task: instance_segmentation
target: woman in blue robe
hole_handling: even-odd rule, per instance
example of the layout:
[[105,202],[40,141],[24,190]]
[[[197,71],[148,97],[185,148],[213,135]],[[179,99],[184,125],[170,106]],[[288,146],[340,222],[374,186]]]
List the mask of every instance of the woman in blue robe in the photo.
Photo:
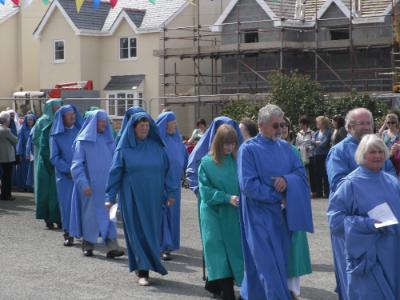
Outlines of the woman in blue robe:
[[57,194],[59,203],[62,223],[64,234],[64,246],[73,246],[73,237],[69,236],[69,228],[73,183],[70,170],[72,162],[73,152],[72,146],[82,125],[83,120],[76,107],[69,105],[65,105],[58,110],[55,115],[50,134],[50,160],[55,169]]
[[123,132],[127,125],[131,116],[137,113],[141,112],[145,112],[145,110],[143,108],[139,107],[130,107],[126,112],[123,119],[120,130],[116,138],[116,145],[118,145],[118,143],[121,137]]
[[131,272],[137,270],[139,278],[139,285],[146,286],[150,284],[148,279],[150,269],[163,275],[168,274],[160,260],[160,236],[162,209],[163,205],[172,205],[179,189],[169,166],[169,160],[157,127],[153,120],[147,113],[141,112],[133,115],[128,122],[119,142],[114,156],[107,187],[107,205],[115,204],[117,193],[119,197],[119,203],[124,225],[125,236],[129,259],[129,268]]
[[28,184],[28,176],[30,168],[31,162],[30,155],[27,155],[26,151],[27,149],[30,133],[30,132],[36,121],[36,117],[32,114],[29,114],[24,117],[24,121],[18,136],[18,143],[16,147],[16,153],[20,158],[20,162],[17,168],[17,178],[19,178],[19,181],[17,181],[17,188],[26,192],[32,192],[33,190],[31,184]]
[[187,164],[188,154],[184,145],[179,131],[177,127],[176,116],[173,112],[163,112],[156,121],[161,137],[165,145],[165,149],[168,157],[171,171],[174,176],[175,185],[179,187],[175,200],[176,200],[175,204],[171,207],[165,206],[163,208],[163,212],[161,230],[161,249],[163,260],[170,260],[171,258],[170,252],[178,250],[180,247],[180,219],[181,197],[181,181]]
[[391,300],[400,299],[400,277],[398,273],[400,269],[400,257],[398,252],[400,248],[400,224],[395,224],[379,228],[375,226],[387,220],[382,214],[373,213],[380,207],[393,214],[396,219],[400,221],[400,187],[397,179],[383,170],[385,162],[389,155],[386,145],[376,136],[372,134],[363,137],[357,149],[355,157],[360,166],[345,177],[331,198],[328,209],[329,224],[332,235],[344,243],[344,254],[346,258],[346,285],[340,287],[349,300],[373,300],[380,299]]
[[26,184],[28,188],[32,191],[34,190],[34,160],[33,162],[34,156],[32,138],[32,134],[30,133],[28,137],[26,148],[26,159],[29,160],[29,165],[27,175]]
[[107,258],[114,258],[124,255],[123,251],[118,250],[116,223],[110,220],[108,209],[104,206],[106,184],[115,146],[110,125],[108,121],[108,116],[106,112],[102,110],[97,110],[90,114],[85,121],[73,145],[73,156],[71,168],[71,172],[74,183],[73,194],[71,204],[71,211],[69,229],[70,236],[79,238],[83,238],[82,250],[85,256],[93,256],[94,245],[96,244],[100,235],[107,248]]

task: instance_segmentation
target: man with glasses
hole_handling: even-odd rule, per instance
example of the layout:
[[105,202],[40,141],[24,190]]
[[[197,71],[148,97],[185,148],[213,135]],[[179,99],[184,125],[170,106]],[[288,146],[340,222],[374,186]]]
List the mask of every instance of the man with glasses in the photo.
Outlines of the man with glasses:
[[310,197],[310,192],[303,164],[293,151],[290,144],[281,139],[282,129],[286,127],[283,111],[277,105],[267,105],[259,110],[258,121],[260,132],[256,137],[245,142],[240,148],[238,155],[238,173],[241,192],[240,210],[243,250],[245,262],[245,275],[241,289],[241,297],[246,300],[283,299],[288,300],[292,298],[287,285],[288,274],[288,260],[291,232],[296,231],[313,231]]
[[[331,148],[326,161],[329,184],[330,184],[330,200],[340,184],[342,179],[356,169],[358,166],[355,160],[355,153],[359,143],[364,135],[373,133],[373,117],[371,112],[364,108],[357,108],[348,112],[346,119],[346,128],[348,132],[348,136],[338,144]],[[337,292],[340,300],[348,300],[345,289],[347,280],[346,267],[346,259],[344,251],[344,240],[331,235],[332,246],[333,252],[335,271],[337,286],[336,292]],[[389,159],[385,164],[385,171],[396,176],[395,168]]]

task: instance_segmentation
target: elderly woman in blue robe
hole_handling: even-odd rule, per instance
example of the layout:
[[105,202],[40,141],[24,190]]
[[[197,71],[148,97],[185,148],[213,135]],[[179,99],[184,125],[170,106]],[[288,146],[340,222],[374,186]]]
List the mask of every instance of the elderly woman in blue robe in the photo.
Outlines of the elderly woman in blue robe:
[[17,177],[19,180],[17,186],[20,190],[27,192],[33,192],[32,185],[28,181],[28,176],[31,166],[31,160],[30,155],[26,154],[28,142],[29,140],[30,132],[34,125],[36,120],[36,118],[33,114],[29,114],[24,117],[24,120],[18,135],[18,143],[16,147],[16,153],[20,158],[20,163],[17,168]]
[[400,218],[400,188],[398,179],[384,171],[385,162],[390,155],[383,141],[375,135],[370,134],[364,136],[359,144],[355,154],[355,160],[360,166],[345,177],[340,185],[331,198],[328,209],[329,224],[332,235],[343,241],[346,258],[346,269],[347,277],[346,286],[341,288],[345,290],[346,298],[353,300],[369,300],[382,299],[391,300],[400,299],[400,277],[397,273],[400,269],[400,257],[398,251],[400,247],[400,226],[397,222]]
[[119,203],[124,224],[125,237],[128,251],[130,272],[137,271],[139,279],[139,286],[149,286],[149,270],[155,271],[163,275],[168,274],[160,260],[160,236],[162,211],[163,205],[170,206],[175,202],[175,198],[179,189],[169,164],[168,156],[156,125],[148,114],[143,112],[132,115],[123,132],[114,155],[107,188],[107,206],[115,203],[117,194],[119,194]]
[[122,134],[126,127],[132,115],[133,115],[140,112],[145,112],[145,110],[143,108],[139,107],[130,107],[126,112],[123,119],[120,130],[115,140],[116,141],[116,145],[118,145],[118,143],[122,135]]
[[59,203],[62,223],[64,234],[64,246],[73,246],[73,237],[69,236],[69,229],[73,183],[70,170],[72,162],[73,152],[72,146],[82,125],[83,120],[76,107],[69,105],[65,105],[58,110],[55,115],[50,134],[50,160],[55,169],[57,194]]
[[115,146],[110,125],[108,121],[108,116],[105,111],[99,110],[89,115],[85,121],[73,145],[73,156],[71,168],[71,172],[74,183],[73,198],[72,197],[69,231],[70,236],[79,238],[83,238],[82,248],[84,256],[93,256],[94,245],[96,244],[100,235],[107,248],[107,258],[113,258],[121,256],[125,253],[118,249],[116,223],[110,220],[108,209],[104,205],[106,184]]
[[171,256],[170,252],[178,250],[180,247],[180,218],[181,196],[181,180],[187,165],[188,155],[186,148],[183,143],[180,133],[177,127],[176,115],[172,112],[164,112],[157,118],[156,123],[162,139],[165,144],[165,149],[167,153],[170,165],[171,172],[173,173],[175,184],[179,189],[175,198],[176,201],[174,205],[170,207],[166,206],[163,207],[163,213],[161,229],[161,246],[162,256],[164,260],[170,260]]

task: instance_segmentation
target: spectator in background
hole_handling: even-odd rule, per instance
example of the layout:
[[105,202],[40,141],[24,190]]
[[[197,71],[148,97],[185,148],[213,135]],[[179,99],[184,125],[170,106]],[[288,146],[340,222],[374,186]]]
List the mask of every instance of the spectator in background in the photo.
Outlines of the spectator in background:
[[391,150],[393,146],[394,145],[400,140],[399,121],[399,119],[397,115],[393,113],[389,113],[386,117],[383,125],[380,129],[379,131],[379,135],[383,140],[388,149]]
[[12,182],[13,165],[15,162],[15,147],[18,141],[18,137],[14,135],[9,127],[10,123],[10,117],[9,113],[5,112],[1,112],[0,115],[0,165],[2,170],[1,183],[1,191],[0,200],[10,201],[15,199],[11,196]]
[[256,136],[257,135],[259,131],[256,122],[255,122],[249,118],[243,118],[240,122],[239,127],[243,137],[243,140],[246,141],[251,138]]
[[346,138],[347,134],[347,130],[345,128],[345,121],[343,117],[339,115],[335,115],[332,120],[332,125],[334,130],[332,134],[331,143],[332,147],[333,146],[337,144],[345,138]]
[[204,119],[200,119],[196,124],[196,128],[193,132],[191,137],[187,142],[187,144],[197,143],[201,138],[204,134],[207,128],[207,125],[205,120]]
[[314,143],[313,142],[314,132],[310,128],[310,122],[306,115],[299,118],[299,124],[300,130],[297,135],[295,144],[299,150],[302,161],[305,167],[308,172],[308,175],[310,183],[311,191],[314,197],[316,194],[314,175],[313,158]]
[[332,133],[331,129],[329,128],[330,124],[330,119],[324,116],[320,116],[316,118],[316,123],[318,131],[315,133],[314,144],[315,142],[314,157],[314,172],[315,178],[316,198],[329,197],[329,186],[325,162],[329,151],[330,150]]

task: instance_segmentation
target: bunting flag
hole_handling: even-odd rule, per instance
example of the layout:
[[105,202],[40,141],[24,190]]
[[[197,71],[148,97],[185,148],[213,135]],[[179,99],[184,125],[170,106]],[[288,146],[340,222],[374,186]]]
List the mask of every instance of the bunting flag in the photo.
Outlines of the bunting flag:
[[0,4],[4,4],[3,5],[5,4],[5,0],[0,0]]
[[118,1],[119,0],[110,0],[111,7],[114,8],[116,5]]
[[49,0],[42,0],[43,4],[48,5],[49,4]]
[[75,0],[77,12],[79,13],[83,4],[85,0]]
[[93,0],[93,7],[94,9],[98,9],[100,6],[100,0]]
[[156,0],[147,0],[154,5],[156,4]]
[[11,2],[12,2],[17,6],[21,5],[20,4],[20,0],[11,0]]

